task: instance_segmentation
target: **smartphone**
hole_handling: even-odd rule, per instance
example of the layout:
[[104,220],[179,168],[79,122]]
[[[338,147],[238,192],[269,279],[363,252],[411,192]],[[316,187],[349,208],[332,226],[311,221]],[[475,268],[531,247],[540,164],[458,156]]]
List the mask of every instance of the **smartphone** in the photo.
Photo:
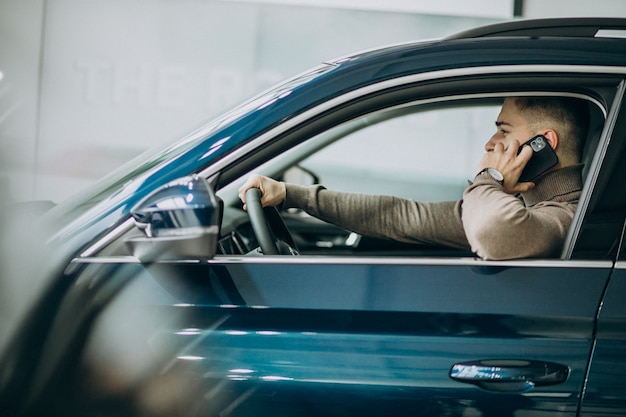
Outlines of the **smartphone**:
[[554,151],[546,139],[543,135],[538,135],[524,143],[519,149],[518,153],[521,152],[523,145],[530,145],[533,151],[533,155],[523,170],[518,182],[527,182],[533,180],[558,163],[558,159]]

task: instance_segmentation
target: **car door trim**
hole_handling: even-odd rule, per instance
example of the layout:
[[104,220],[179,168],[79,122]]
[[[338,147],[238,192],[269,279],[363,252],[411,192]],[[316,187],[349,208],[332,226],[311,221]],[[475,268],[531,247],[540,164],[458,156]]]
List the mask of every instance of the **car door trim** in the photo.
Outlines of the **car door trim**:
[[[413,258],[405,257],[368,257],[330,256],[324,257],[318,256],[240,256],[220,255],[212,259],[207,260],[195,259],[162,261],[158,263],[205,263],[209,265],[236,264],[280,264],[307,265],[311,264],[320,265],[399,265],[414,266],[427,265],[485,267],[508,268],[514,267],[569,268],[609,269],[613,267],[613,262],[606,260],[581,260],[539,259],[527,259],[500,261],[488,261],[477,258],[447,258],[417,257]],[[138,259],[132,256],[89,256],[73,259],[72,263],[78,264],[93,263],[105,264],[110,263],[141,263]]]
[[223,257],[217,257],[207,261],[211,264],[254,263],[317,264],[339,264],[362,265],[372,264],[381,265],[435,265],[508,268],[513,267],[554,267],[559,268],[568,267],[602,269],[613,267],[613,262],[604,260],[600,261],[591,260],[587,261],[580,260],[538,259],[528,259],[497,261],[489,261],[476,258],[436,258],[430,257],[426,258],[388,257],[330,257],[307,256],[288,257],[282,256],[278,257],[238,257],[227,256]]
[[622,270],[626,270],[626,261],[622,260],[619,260],[615,265],[615,269]]

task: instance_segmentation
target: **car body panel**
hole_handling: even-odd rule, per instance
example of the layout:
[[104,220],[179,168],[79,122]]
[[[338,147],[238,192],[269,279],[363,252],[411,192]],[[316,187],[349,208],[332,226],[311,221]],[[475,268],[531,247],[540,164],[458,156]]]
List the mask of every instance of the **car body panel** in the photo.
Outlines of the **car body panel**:
[[[256,261],[228,258],[202,263],[163,262],[144,266],[132,260],[96,259],[77,261],[83,280],[91,275],[87,270],[111,269],[133,265],[133,281],[128,287],[160,317],[167,317],[167,322],[148,338],[157,345],[165,346],[176,355],[166,368],[180,370],[216,390],[212,393],[223,401],[218,408],[203,396],[191,398],[205,415],[217,415],[237,402],[237,415],[252,415],[262,410],[280,409],[290,415],[329,414],[348,406],[350,415],[375,415],[388,410],[419,407],[427,415],[441,415],[445,410],[489,412],[496,405],[502,416],[519,411],[541,411],[547,415],[576,415],[579,391],[584,382],[589,355],[592,348],[595,317],[612,264],[605,262],[582,262],[573,274],[570,263],[529,261],[493,263],[466,259],[451,260],[442,266],[440,260],[424,259],[365,258],[356,263],[353,258],[318,262],[314,259],[263,257]],[[568,381],[554,386],[535,387],[531,392],[493,392],[452,380],[448,374],[454,364],[483,359],[557,362],[570,368]],[[305,395],[315,407],[304,406],[300,399]]]

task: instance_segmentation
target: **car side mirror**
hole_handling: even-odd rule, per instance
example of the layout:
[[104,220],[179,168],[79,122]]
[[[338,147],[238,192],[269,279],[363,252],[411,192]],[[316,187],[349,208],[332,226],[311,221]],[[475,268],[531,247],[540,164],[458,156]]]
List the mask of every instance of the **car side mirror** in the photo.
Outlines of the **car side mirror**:
[[144,263],[167,260],[211,258],[215,255],[219,231],[220,209],[214,192],[206,180],[197,176],[192,176],[176,180],[158,189],[138,203],[131,211],[135,226],[142,231],[143,236],[129,238],[125,241],[132,254]]
[[295,165],[286,170],[283,174],[282,179],[285,182],[306,186],[317,184],[319,184],[320,180],[316,174],[310,170],[298,165]]

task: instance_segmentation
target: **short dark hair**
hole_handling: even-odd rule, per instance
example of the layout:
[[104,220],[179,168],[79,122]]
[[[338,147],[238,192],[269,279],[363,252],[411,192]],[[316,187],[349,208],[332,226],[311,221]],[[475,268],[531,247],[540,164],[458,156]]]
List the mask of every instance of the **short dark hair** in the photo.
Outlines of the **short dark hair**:
[[581,157],[583,147],[587,137],[589,128],[589,103],[585,100],[571,97],[551,96],[532,97],[528,96],[513,97],[516,105],[524,114],[532,130],[537,131],[547,128],[554,129],[559,137],[559,144],[565,152]]

